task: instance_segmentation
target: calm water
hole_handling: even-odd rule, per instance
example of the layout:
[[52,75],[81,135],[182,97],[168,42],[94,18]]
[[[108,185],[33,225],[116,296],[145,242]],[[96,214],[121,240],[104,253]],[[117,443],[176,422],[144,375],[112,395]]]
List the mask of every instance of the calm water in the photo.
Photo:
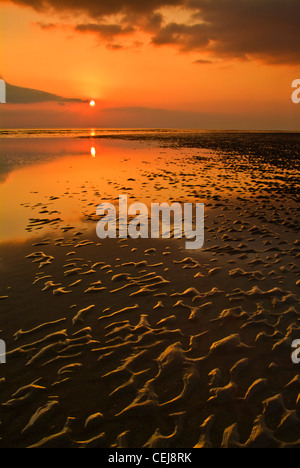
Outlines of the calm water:
[[194,196],[204,191],[210,196],[227,186],[227,193],[238,194],[242,183],[250,185],[252,168],[262,171],[271,164],[282,166],[277,169],[278,185],[295,190],[299,167],[300,134],[293,134],[242,132],[219,132],[187,130],[143,129],[78,129],[24,130],[0,130],[0,241],[22,239],[34,234],[28,227],[29,218],[61,218],[65,226],[75,226],[80,229],[87,227],[86,218],[95,214],[97,205],[104,201],[115,201],[122,192],[133,200],[146,203],[168,201],[193,201]]
[[[180,156],[177,149],[163,150],[157,146],[141,141],[129,141],[93,138],[94,131],[81,130],[55,131],[36,131],[12,130],[14,131],[2,131],[0,150],[1,171],[0,176],[0,216],[1,220],[0,240],[21,240],[33,234],[27,228],[29,218],[62,218],[64,226],[75,226],[80,229],[87,227],[86,218],[87,214],[95,214],[97,205],[104,201],[114,201],[121,193],[125,193],[135,201],[162,201],[157,197],[164,189],[164,201],[171,197],[181,197],[182,191],[175,184],[171,185],[171,193],[166,193],[166,187],[159,186],[152,173],[158,171],[169,173],[177,170],[176,162]],[[185,154],[195,154],[195,150],[187,150]]]

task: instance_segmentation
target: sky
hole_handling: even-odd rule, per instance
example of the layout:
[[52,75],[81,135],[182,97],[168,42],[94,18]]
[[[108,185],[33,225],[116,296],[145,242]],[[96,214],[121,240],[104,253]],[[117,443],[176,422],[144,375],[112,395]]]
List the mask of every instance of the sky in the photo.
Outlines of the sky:
[[[7,104],[0,104],[0,128],[119,128],[191,128],[237,130],[277,130],[300,131],[300,105],[292,102],[292,82],[300,77],[300,0],[12,0],[0,0],[0,77],[7,83]],[[91,99],[95,100],[96,106],[88,105]]]

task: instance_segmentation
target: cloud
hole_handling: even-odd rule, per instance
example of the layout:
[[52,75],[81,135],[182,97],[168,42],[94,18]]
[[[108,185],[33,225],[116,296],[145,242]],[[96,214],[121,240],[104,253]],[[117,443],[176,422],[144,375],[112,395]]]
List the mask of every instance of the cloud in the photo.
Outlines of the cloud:
[[201,65],[204,64],[211,64],[215,63],[211,60],[203,59],[198,59],[196,60],[192,63]]
[[[32,7],[37,11],[47,13],[73,13],[75,21],[79,14],[84,14],[89,19],[86,24],[79,24],[75,27],[77,31],[95,33],[104,40],[111,39],[115,36],[130,34],[140,30],[150,34],[152,44],[156,46],[172,46],[183,52],[202,52],[218,58],[241,59],[239,60],[257,59],[267,63],[278,64],[300,64],[300,15],[299,0],[100,0],[10,0],[14,4]],[[171,19],[170,10],[174,11]]]
[[42,29],[46,30],[53,29],[54,29],[58,26],[54,23],[38,22],[34,22],[31,24],[38,26]]
[[158,45],[174,44],[178,46],[182,51],[189,51],[194,49],[198,50],[207,48],[210,41],[208,29],[206,24],[198,24],[192,25],[180,24],[172,22],[161,28],[152,40],[152,43]]
[[[105,16],[122,14],[125,15],[145,15],[164,7],[181,5],[183,0],[99,0],[32,0],[11,0],[11,3],[31,7],[39,12],[43,12],[51,10],[65,12],[83,13],[87,14],[92,18],[101,18]],[[8,0],[1,0],[2,3]]]
[[111,40],[118,36],[123,35],[127,35],[132,33],[136,30],[131,26],[123,27],[122,25],[114,24],[106,24],[88,23],[85,24],[79,24],[75,26],[75,30],[85,33],[87,32],[96,34],[102,38]]
[[47,92],[29,88],[21,87],[13,85],[6,83],[6,102],[14,104],[24,104],[44,102],[56,102],[60,104],[71,102],[88,102],[82,99],[72,98],[67,98],[54,94]]
[[219,57],[223,57],[243,59],[256,58],[269,63],[300,63],[300,50],[299,46],[300,40],[300,13],[299,0],[190,0],[187,5],[194,10],[192,17],[196,22],[192,24],[176,23],[169,23],[160,28],[152,39],[153,43],[159,45],[175,45],[182,51],[204,51]]

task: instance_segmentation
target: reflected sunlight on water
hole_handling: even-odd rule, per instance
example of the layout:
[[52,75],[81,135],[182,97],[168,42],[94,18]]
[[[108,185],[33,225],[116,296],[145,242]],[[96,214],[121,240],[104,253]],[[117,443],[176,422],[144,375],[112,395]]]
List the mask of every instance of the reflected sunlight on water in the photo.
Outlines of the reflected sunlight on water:
[[[173,166],[180,155],[177,149],[169,149],[163,152],[159,147],[150,146],[144,142],[137,142],[95,139],[92,144],[90,139],[70,138],[2,138],[0,151],[1,165],[1,177],[0,190],[1,204],[0,211],[1,221],[0,240],[16,238],[23,238],[27,236],[26,228],[29,220],[39,218],[44,219],[61,218],[65,224],[71,223],[79,228],[85,226],[85,213],[96,213],[96,207],[103,201],[115,201],[121,193],[127,193],[129,199],[141,201],[148,204],[154,201],[167,201],[171,198],[182,197],[182,189],[175,184],[164,184],[164,177],[170,179]],[[159,177],[152,172],[157,170],[161,173]],[[185,150],[186,156],[193,150]],[[174,171],[179,168],[174,166]]]

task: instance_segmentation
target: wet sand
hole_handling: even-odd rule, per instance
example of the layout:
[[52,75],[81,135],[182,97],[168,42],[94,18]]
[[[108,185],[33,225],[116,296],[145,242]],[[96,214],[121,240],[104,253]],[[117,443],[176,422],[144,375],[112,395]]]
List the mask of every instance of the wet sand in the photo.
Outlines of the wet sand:
[[[129,137],[156,148],[158,157],[155,165],[145,164],[126,177],[128,187],[121,179],[109,180],[111,200],[132,188],[132,200],[179,201],[203,202],[205,206],[205,237],[203,249],[186,251],[183,239],[98,239],[95,231],[97,218],[95,214],[98,188],[85,180],[80,192],[68,188],[68,193],[83,200],[80,225],[66,223],[58,209],[59,198],[53,189],[47,200],[24,206],[28,211],[26,232],[33,236],[18,242],[3,241],[1,245],[1,301],[0,336],[7,344],[6,364],[0,365],[0,447],[38,447],[63,448],[98,447],[213,448],[300,447],[300,389],[299,366],[291,358],[293,340],[300,339],[299,287],[300,283],[299,254],[299,155],[295,149],[298,136],[238,136],[233,139],[221,134],[216,138],[206,136],[200,141],[191,136],[162,138]],[[87,192],[94,192],[95,205],[91,205]],[[176,160],[170,158],[170,147],[176,148]]]

